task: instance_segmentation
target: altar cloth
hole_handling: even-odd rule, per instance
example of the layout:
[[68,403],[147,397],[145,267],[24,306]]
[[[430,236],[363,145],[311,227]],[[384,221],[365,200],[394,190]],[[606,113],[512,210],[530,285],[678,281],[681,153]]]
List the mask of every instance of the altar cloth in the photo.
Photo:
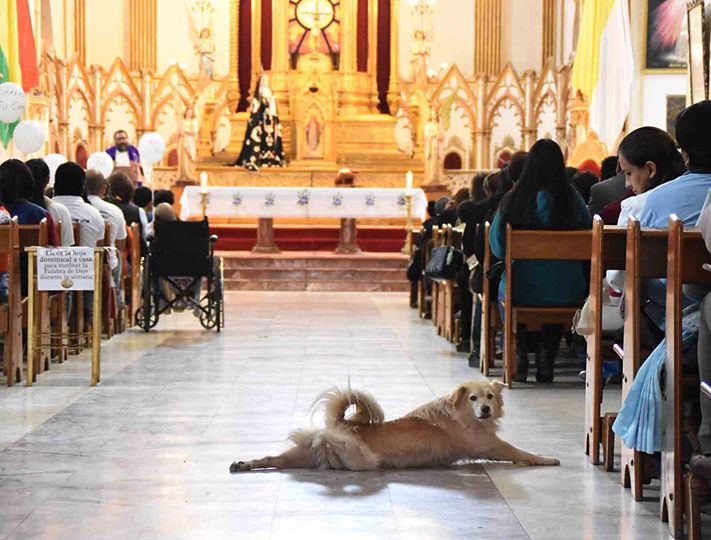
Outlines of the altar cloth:
[[[224,218],[237,217],[247,217],[270,218],[276,217],[391,218],[407,218],[406,189],[392,188],[328,188],[254,187],[209,187],[207,193],[207,216]],[[191,218],[202,217],[201,190],[199,186],[186,186],[180,201],[181,206],[180,219],[185,220]],[[427,200],[423,189],[412,189],[412,216],[422,220],[426,218]]]

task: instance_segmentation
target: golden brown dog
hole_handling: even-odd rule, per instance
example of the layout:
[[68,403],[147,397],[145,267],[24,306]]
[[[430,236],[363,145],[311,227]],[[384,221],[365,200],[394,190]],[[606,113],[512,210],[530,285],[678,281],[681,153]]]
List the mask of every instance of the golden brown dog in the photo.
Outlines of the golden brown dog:
[[[278,456],[269,456],[256,460],[234,462],[229,469],[232,473],[257,469],[317,468],[328,469],[371,470],[387,468],[425,467],[447,465],[466,459],[479,459],[514,462],[529,465],[559,465],[559,459],[532,454],[515,447],[497,437],[498,421],[503,415],[502,382],[479,380],[462,384],[448,396],[440,398],[418,408],[401,418],[386,422],[381,407],[369,393],[355,390],[331,389],[318,398],[313,406],[324,405],[326,428],[318,430],[299,430],[289,436],[294,446]],[[355,413],[346,419],[346,411],[355,406]]]

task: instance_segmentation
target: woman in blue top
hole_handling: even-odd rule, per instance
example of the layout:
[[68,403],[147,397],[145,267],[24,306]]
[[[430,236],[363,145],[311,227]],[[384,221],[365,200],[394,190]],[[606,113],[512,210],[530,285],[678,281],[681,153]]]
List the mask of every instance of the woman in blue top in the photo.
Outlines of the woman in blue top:
[[[490,242],[492,252],[499,260],[504,260],[506,252],[506,226],[510,223],[513,229],[536,230],[574,230],[591,228],[591,217],[585,203],[579,193],[566,181],[564,157],[558,144],[550,140],[539,140],[532,147],[525,167],[518,182],[502,202],[491,227]],[[588,291],[588,286],[585,265],[579,261],[532,261],[513,261],[513,305],[544,306],[569,306],[582,304]],[[547,325],[541,333],[527,333],[524,326],[518,325],[517,369],[516,382],[526,382],[528,372],[528,348],[534,349],[536,360],[538,382],[553,382],[553,366],[564,330],[561,325]],[[499,299],[504,301],[506,275],[503,275],[499,290]]]

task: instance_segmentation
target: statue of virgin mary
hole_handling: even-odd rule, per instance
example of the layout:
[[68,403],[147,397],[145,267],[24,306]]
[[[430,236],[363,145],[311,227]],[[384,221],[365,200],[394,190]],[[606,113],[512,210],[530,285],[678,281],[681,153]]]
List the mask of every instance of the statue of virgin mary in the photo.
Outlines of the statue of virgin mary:
[[283,148],[281,127],[276,106],[276,102],[269,87],[267,75],[262,75],[257,84],[251,102],[250,115],[241,152],[234,165],[243,167],[251,171],[256,171],[263,167],[283,167],[286,163]]

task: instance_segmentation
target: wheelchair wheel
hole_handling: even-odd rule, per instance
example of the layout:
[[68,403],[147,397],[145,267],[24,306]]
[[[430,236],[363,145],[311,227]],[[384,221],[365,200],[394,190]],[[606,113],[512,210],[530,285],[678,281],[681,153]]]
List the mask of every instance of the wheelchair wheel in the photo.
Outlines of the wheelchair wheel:
[[201,324],[205,330],[210,330],[215,328],[218,324],[219,313],[216,308],[217,307],[214,303],[211,298],[207,297],[207,298],[203,300],[203,304],[202,306],[205,311],[201,311],[199,319]]
[[157,301],[154,301],[155,291],[152,289],[158,286],[151,277],[149,259],[145,257],[141,260],[142,268],[142,301],[140,306],[135,315],[137,324],[146,332],[157,325],[159,317],[158,312]]

